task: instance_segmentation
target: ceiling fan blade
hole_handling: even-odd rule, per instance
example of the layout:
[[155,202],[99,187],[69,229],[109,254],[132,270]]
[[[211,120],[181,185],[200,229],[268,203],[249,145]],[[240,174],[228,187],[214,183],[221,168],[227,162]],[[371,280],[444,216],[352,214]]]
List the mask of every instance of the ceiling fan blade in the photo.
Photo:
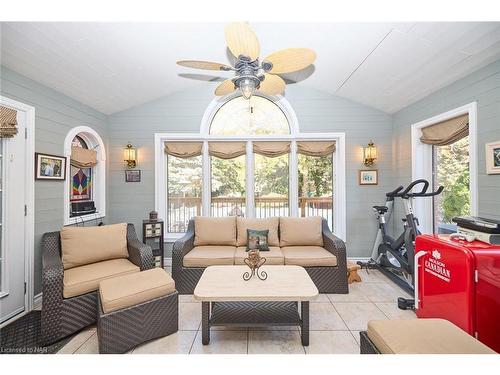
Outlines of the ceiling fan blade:
[[223,96],[231,93],[235,90],[235,86],[232,80],[231,79],[227,79],[217,87],[215,91],[215,95],[219,96]]
[[312,64],[316,58],[316,52],[307,48],[290,48],[275,52],[263,59],[269,61],[273,64],[273,68],[268,72],[275,74],[287,73],[301,70]]
[[226,43],[231,52],[235,57],[239,57],[241,55],[249,56],[252,60],[258,59],[260,52],[260,45],[257,36],[247,23],[231,23],[226,27],[225,31]]
[[278,95],[284,92],[285,88],[285,81],[280,77],[276,75],[265,73],[265,79],[261,82],[260,87],[258,90],[266,94],[271,95]]
[[210,70],[221,70],[225,71],[232,70],[232,69],[229,65],[219,63],[206,61],[188,60],[180,60],[182,61],[177,61],[177,64],[182,66],[199,69]]

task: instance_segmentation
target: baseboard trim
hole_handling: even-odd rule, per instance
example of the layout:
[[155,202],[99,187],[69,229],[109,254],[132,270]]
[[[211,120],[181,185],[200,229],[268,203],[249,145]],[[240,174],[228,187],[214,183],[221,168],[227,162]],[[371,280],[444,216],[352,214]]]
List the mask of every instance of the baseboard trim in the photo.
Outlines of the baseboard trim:
[[365,262],[367,262],[372,258],[368,257],[347,257],[347,260],[351,261],[355,263],[358,261]]

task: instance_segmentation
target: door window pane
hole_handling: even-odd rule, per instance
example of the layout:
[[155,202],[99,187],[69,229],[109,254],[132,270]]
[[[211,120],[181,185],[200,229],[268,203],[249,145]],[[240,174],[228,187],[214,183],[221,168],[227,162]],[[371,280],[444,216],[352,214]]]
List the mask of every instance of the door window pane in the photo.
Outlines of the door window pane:
[[331,155],[329,156],[316,157],[298,154],[298,178],[299,210],[299,216],[303,217],[314,216],[321,216],[327,220],[330,227],[333,229],[333,159]]
[[210,157],[211,161],[211,217],[234,216],[245,216],[246,207],[245,196],[246,192],[245,190],[246,156],[243,155],[236,158],[230,159],[222,159],[215,157]]
[[257,154],[255,156],[255,165],[254,169],[255,175],[255,216],[258,218],[263,218],[277,216],[289,216],[289,198],[288,194],[289,188],[289,154],[272,158]]
[[167,233],[179,233],[186,232],[189,220],[193,217],[202,214],[202,157],[200,156],[189,158],[179,158],[169,155],[167,157]]
[[466,137],[448,146],[433,146],[433,179],[434,191],[440,186],[444,187],[442,194],[434,197],[434,233],[452,233],[456,232],[456,225],[452,222],[452,218],[456,216],[470,215],[470,187],[469,164],[469,137]]

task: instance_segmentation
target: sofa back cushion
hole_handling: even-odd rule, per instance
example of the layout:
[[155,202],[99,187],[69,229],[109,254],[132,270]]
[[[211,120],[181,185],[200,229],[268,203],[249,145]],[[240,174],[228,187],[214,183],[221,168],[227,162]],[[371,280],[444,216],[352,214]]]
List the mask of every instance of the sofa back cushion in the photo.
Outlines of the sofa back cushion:
[[289,246],[323,246],[322,227],[322,218],[318,216],[316,217],[307,217],[303,218],[289,217],[280,217],[280,222],[279,226],[280,232],[280,247]]
[[194,219],[195,231],[194,246],[219,245],[232,246],[236,246],[236,216],[221,217],[217,218],[196,216]]
[[90,227],[66,227],[62,229],[60,233],[61,239],[61,246],[62,260],[64,269],[68,269],[89,264],[112,259],[128,258],[127,241],[127,223]]
[[279,246],[279,239],[278,235],[279,219],[278,217],[264,218],[249,218],[237,217],[237,246],[246,246],[248,238],[247,237],[247,229],[258,230],[269,230],[268,237],[268,246]]

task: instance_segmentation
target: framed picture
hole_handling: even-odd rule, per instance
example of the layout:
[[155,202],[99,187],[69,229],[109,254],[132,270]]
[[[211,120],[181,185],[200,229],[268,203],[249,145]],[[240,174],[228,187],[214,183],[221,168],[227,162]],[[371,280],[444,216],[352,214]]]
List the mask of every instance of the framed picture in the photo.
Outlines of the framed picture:
[[487,174],[500,174],[500,141],[493,142],[485,144],[486,150],[486,170]]
[[126,170],[125,173],[125,181],[128,182],[141,182],[141,171],[139,170]]
[[66,180],[66,157],[40,153],[35,153],[35,179],[40,180]]
[[377,185],[378,183],[378,170],[359,170],[359,185]]

